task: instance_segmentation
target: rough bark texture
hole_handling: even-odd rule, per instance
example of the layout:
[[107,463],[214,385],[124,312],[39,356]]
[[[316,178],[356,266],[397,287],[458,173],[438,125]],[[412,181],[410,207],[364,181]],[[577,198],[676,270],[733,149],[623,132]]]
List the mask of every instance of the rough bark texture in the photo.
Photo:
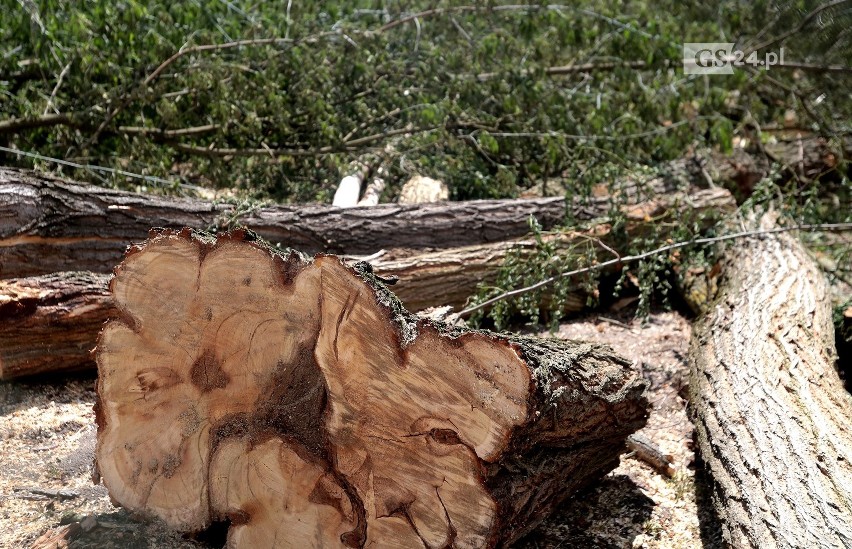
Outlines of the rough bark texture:
[[[493,200],[414,205],[385,204],[344,209],[318,205],[260,207],[248,212],[239,212],[234,205],[123,192],[71,182],[16,169],[0,168],[0,278],[25,277],[60,271],[88,270],[107,273],[119,262],[128,244],[144,240],[151,227],[187,227],[206,229],[244,225],[270,242],[309,253],[368,254],[387,248],[442,249],[502,241],[526,235],[531,214],[547,229],[567,219],[585,221],[608,216],[614,197],[630,205],[679,190],[712,184],[749,191],[770,169],[767,157],[739,150],[731,156],[704,154],[674,161],[663,167],[659,176],[647,178],[630,177],[595,188],[592,198],[573,200],[567,208],[564,198]],[[842,152],[835,152],[821,139],[807,138],[773,146],[770,153],[803,178],[834,169]],[[840,147],[847,156],[852,156],[852,139],[845,139]]]
[[[852,452],[852,396],[845,391],[836,371],[828,286],[821,272],[792,235],[778,235],[739,241],[726,250],[719,298],[693,332],[690,355],[692,404],[700,452],[714,480],[713,503],[722,521],[724,539],[734,547],[849,547],[852,543]],[[769,215],[761,222],[764,228],[774,223]]]
[[[27,308],[20,307],[16,321],[0,326],[0,334],[7,337],[0,345],[0,380],[52,371],[57,372],[95,366],[86,353],[92,348],[97,333],[111,306],[106,290],[108,276],[91,273],[84,277],[78,273],[56,273],[47,277],[34,277],[15,281],[30,288]],[[417,254],[396,259],[376,259],[371,263],[377,276],[398,278],[394,291],[408,310],[419,311],[431,307],[447,305],[459,308],[475,293],[479,284],[494,282],[510,251],[533,257],[537,246],[535,239],[528,238]],[[731,194],[721,188],[665,195],[624,209],[630,234],[641,234],[658,218],[671,210],[687,208],[696,214],[705,211],[717,214],[733,210],[735,205]],[[608,225],[603,224],[585,232],[562,232],[544,236],[565,254],[579,254],[585,258],[584,247],[589,244],[589,236],[612,244]],[[586,304],[586,296],[580,288],[565,303],[565,312],[581,311]],[[73,319],[80,315],[94,321],[75,325],[73,330],[67,331],[67,323],[56,323],[56,310]],[[0,299],[15,300],[15,286],[0,284]],[[600,259],[610,259],[610,252],[599,246]],[[66,291],[60,291],[64,276],[68,278]],[[97,300],[80,299],[80,295],[101,297]],[[90,331],[82,344],[80,338],[85,330]],[[37,291],[42,281],[47,281],[46,286]],[[35,295],[43,296],[43,303],[36,300]]]
[[131,509],[156,515],[178,529],[196,532],[218,519],[230,518],[229,547],[491,547],[507,545],[540,522],[557,503],[615,467],[627,436],[645,423],[647,406],[638,374],[607,346],[454,329],[410,316],[364,263],[350,268],[334,256],[279,255],[240,231],[214,239],[184,232],[164,231],[129,253],[110,285],[120,314],[104,328],[98,347],[98,471],[115,501]]
[[188,227],[206,229],[228,224],[241,224],[255,231],[268,241],[312,253],[320,252],[368,254],[383,248],[428,248],[451,247],[498,241],[522,236],[528,232],[528,219],[532,214],[548,229],[565,217],[565,202],[560,198],[521,200],[491,200],[419,205],[386,204],[369,207],[342,208],[320,205],[262,207],[245,214],[235,213],[235,206],[193,199],[155,196],[117,191],[65,181],[24,171],[0,168],[0,278],[31,276],[59,271],[84,270],[108,273],[119,262],[127,246],[145,239],[151,227]]
[[57,371],[68,372],[90,368],[94,365],[91,353],[102,325],[114,311],[107,286],[109,275],[73,272],[55,274],[25,279],[0,281],[0,379],[4,380],[16,377]]

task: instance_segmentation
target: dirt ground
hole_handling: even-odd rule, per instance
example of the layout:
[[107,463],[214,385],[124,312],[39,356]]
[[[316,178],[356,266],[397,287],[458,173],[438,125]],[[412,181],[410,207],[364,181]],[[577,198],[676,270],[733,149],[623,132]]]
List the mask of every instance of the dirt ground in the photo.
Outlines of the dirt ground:
[[[707,512],[706,491],[700,475],[698,484],[692,447],[692,426],[686,414],[685,390],[688,377],[686,361],[690,324],[674,312],[653,313],[645,322],[627,316],[596,315],[561,325],[556,337],[604,341],[635,362],[650,386],[648,396],[654,407],[646,428],[639,432],[671,458],[676,471],[670,479],[629,453],[622,456],[621,465],[591,490],[568,499],[557,512],[517,546],[525,549],[589,547],[614,548],[666,548],[721,547],[714,518]],[[91,483],[91,465],[95,440],[94,413],[94,377],[37,382],[0,382],[0,548],[29,548],[41,536],[39,547],[106,548],[181,548],[222,546],[207,540],[191,540],[169,532],[158,524],[138,521],[110,503],[105,487]]]

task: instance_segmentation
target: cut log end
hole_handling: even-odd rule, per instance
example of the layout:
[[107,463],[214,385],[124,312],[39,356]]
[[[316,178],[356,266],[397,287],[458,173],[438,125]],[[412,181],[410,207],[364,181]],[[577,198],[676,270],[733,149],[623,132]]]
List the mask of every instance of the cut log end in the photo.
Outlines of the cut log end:
[[[542,444],[563,448],[571,437],[585,436],[583,454],[599,465],[579,467],[578,484],[608,472],[625,436],[643,424],[646,405],[636,376],[615,356],[602,365],[593,384],[586,372],[554,371],[542,382],[524,342],[483,332],[452,332],[409,315],[369,271],[350,268],[331,255],[309,260],[296,253],[282,256],[238,232],[211,240],[187,231],[157,233],[118,267],[111,287],[119,316],[105,327],[98,346],[99,393],[97,464],[111,495],[120,505],[152,514],[185,531],[199,531],[215,520],[230,519],[229,544],[234,547],[281,546],[485,547],[497,545],[531,526],[529,519],[518,525],[518,516],[537,517],[557,499],[505,488],[516,480],[503,464],[526,461]],[[582,413],[582,434],[568,426],[542,423],[565,411],[580,390],[599,407],[594,414]],[[581,361],[573,343],[553,343],[550,352]],[[568,463],[579,455],[564,451]],[[494,493],[513,494],[500,500]]]

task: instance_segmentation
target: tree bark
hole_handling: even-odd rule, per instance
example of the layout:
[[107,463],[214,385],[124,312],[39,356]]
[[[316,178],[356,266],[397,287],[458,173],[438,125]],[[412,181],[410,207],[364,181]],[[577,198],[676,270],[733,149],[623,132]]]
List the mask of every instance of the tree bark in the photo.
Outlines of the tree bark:
[[[849,547],[852,543],[852,435],[849,424],[852,413],[852,396],[845,390],[836,371],[828,286],[821,272],[794,236],[783,234],[738,241],[726,249],[718,299],[695,328],[690,349],[691,401],[700,453],[714,481],[713,504],[723,524],[723,537],[732,547]],[[775,225],[770,214],[761,220],[762,229]]]
[[[109,278],[107,274],[71,272],[0,282],[0,299],[15,304],[0,308],[0,379],[91,368],[95,365],[87,352],[93,348],[99,327],[111,313],[112,306],[106,289]],[[495,243],[422,253],[405,257],[372,260],[371,265],[378,276],[399,279],[393,289],[408,310],[419,311],[431,307],[447,305],[458,308],[463,306],[479,285],[493,283],[510,252],[533,260],[537,247],[535,239],[527,238]],[[731,210],[736,206],[728,191],[716,188],[696,191],[689,195],[676,193],[627,208],[625,214],[629,233],[636,235],[649,229],[653,219],[677,208],[687,208],[694,213],[712,212],[717,215]],[[585,247],[596,239],[613,245],[608,226],[604,224],[587,231],[568,231],[544,235],[544,239],[555,244],[560,253],[586,258]],[[586,305],[586,295],[579,286],[564,305],[564,313],[580,312]],[[601,260],[610,258],[610,252],[597,245],[596,250]],[[709,215],[704,221],[715,219]]]
[[108,289],[108,275],[81,272],[59,273],[26,279],[0,281],[0,380],[58,371],[69,372],[93,368],[93,359],[91,352],[94,348],[98,334],[104,322],[115,313]]
[[558,502],[615,467],[627,436],[645,423],[647,408],[640,376],[606,346],[455,329],[411,316],[364,263],[351,268],[334,256],[321,255],[311,260],[295,252],[280,255],[240,230],[214,239],[186,231],[163,231],[133,250],[117,270],[111,288],[120,316],[105,327],[98,344],[97,467],[113,499],[127,508],[157,516],[175,528],[193,533],[227,517],[229,547],[503,547],[533,528]]
[[[384,204],[343,209],[325,205],[272,206],[241,213],[236,206],[186,198],[164,197],[118,191],[65,181],[24,171],[0,168],[0,278],[25,277],[60,271],[88,270],[108,273],[120,262],[127,245],[144,240],[152,227],[188,227],[204,229],[240,224],[252,229],[270,242],[310,253],[325,252],[355,254],[370,254],[384,248],[445,248],[494,242],[522,236],[529,231],[528,219],[533,215],[547,229],[561,222],[565,216],[565,199],[493,200],[417,205]],[[606,209],[602,204],[597,211],[605,214]]]
[[[688,188],[712,185],[748,190],[770,171],[768,158],[740,150],[729,157],[710,152],[670,162],[653,178],[630,177],[596,187],[591,198],[583,199],[544,198],[519,200],[489,200],[413,205],[388,204],[342,209],[325,205],[265,206],[243,211],[238,206],[195,199],[166,197],[116,191],[9,168],[0,168],[0,278],[26,277],[60,271],[85,270],[108,273],[119,262],[127,245],[144,240],[151,227],[188,227],[212,230],[242,225],[252,229],[268,241],[309,253],[370,254],[387,248],[444,249],[503,241],[527,235],[529,216],[535,217],[545,230],[567,221],[589,221],[607,216],[614,203],[634,204]],[[852,156],[852,139],[844,140],[837,154],[820,138],[807,138],[771,148],[773,155],[803,177],[835,169],[842,152]]]

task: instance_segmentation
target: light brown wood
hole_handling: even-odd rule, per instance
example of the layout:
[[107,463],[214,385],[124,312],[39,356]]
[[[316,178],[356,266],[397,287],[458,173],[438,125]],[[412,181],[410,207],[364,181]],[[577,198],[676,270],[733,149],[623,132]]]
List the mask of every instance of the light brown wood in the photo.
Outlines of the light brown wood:
[[608,348],[586,343],[546,340],[451,328],[410,315],[364,264],[352,268],[333,256],[280,255],[240,231],[214,239],[186,231],[157,233],[122,262],[111,285],[119,316],[105,327],[98,346],[98,471],[114,500],[130,509],[151,514],[184,531],[198,531],[223,516],[231,519],[230,547],[494,547],[512,541],[535,526],[562,499],[614,468],[627,436],[644,423],[647,405],[638,373]]
[[[852,414],[852,396],[846,391],[835,369],[834,337],[827,280],[800,243],[789,233],[741,240],[725,250],[718,298],[693,331],[690,353],[690,392],[700,454],[714,481],[713,504],[722,522],[722,537],[733,547],[775,548],[812,547],[849,547],[852,543],[852,435],[849,425]],[[761,228],[772,227],[774,215],[762,218]]]

